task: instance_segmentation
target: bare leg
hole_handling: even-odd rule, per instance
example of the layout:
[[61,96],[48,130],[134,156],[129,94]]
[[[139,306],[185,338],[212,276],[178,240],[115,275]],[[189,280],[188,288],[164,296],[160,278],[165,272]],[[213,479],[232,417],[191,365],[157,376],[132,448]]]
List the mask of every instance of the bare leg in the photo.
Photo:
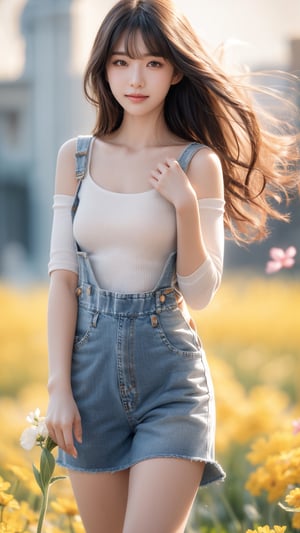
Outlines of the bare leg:
[[128,499],[123,533],[183,533],[204,469],[204,463],[174,458],[158,458],[141,462],[130,469]]
[[69,473],[74,493],[82,520],[87,533],[122,533],[127,500],[129,471],[127,470],[113,473],[90,473],[71,471]]

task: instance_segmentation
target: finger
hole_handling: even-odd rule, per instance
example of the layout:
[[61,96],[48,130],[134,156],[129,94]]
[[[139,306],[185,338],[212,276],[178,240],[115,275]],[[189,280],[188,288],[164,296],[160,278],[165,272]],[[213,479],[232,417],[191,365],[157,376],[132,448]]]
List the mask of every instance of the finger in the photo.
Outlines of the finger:
[[46,420],[46,428],[47,426],[48,435],[52,440],[54,442],[57,444],[55,432],[55,430],[51,423]]
[[51,440],[56,444],[57,444],[57,439],[56,435],[54,431],[50,431],[50,433],[48,430],[48,435]]
[[74,425],[74,435],[76,439],[79,443],[82,443],[82,428],[80,416],[79,416],[75,418]]
[[75,458],[77,458],[77,451],[74,445],[73,435],[72,431],[68,430],[64,432],[65,451],[70,455],[71,455]]
[[159,180],[154,177],[150,177],[149,181],[151,186],[155,189],[157,189],[159,186]]
[[51,436],[52,440],[56,443],[59,448],[64,449],[65,444],[62,433],[59,429],[53,429],[51,432]]
[[159,181],[160,177],[161,177],[161,173],[160,172],[156,170],[152,170],[151,172],[151,176],[154,180]]
[[53,426],[49,424],[49,430],[48,428],[49,435],[54,442],[63,450],[67,453],[77,458],[77,452],[74,446],[73,438],[72,429],[71,425],[66,425],[65,427],[61,427]]
[[61,447],[67,454],[71,455],[75,458],[77,458],[77,451],[74,445],[72,427],[70,424],[66,424],[68,425],[63,426],[60,431],[60,437]]
[[165,172],[168,167],[169,169],[169,165],[166,163],[159,163],[156,170],[161,174]]
[[170,159],[169,157],[166,161],[166,166],[170,168],[170,167],[175,166],[179,166],[178,161],[175,159]]

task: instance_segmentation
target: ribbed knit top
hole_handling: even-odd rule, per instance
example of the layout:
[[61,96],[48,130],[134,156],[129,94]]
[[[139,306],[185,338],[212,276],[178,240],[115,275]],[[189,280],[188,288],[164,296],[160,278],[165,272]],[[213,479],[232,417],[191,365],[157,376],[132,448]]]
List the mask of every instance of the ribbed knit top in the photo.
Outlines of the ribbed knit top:
[[[88,171],[83,181],[79,194],[80,201],[73,223],[71,217],[72,196],[59,194],[54,196],[54,213],[49,268],[49,273],[60,268],[78,272],[75,241],[77,241],[81,250],[88,252],[96,279],[101,288],[117,292],[128,293],[147,292],[155,287],[169,254],[176,250],[176,217],[174,207],[154,189],[138,193],[118,193],[103,188],[94,181]],[[220,282],[223,264],[224,232],[223,223],[224,201],[216,198],[207,198],[198,200],[203,239],[208,253],[208,258],[196,271],[187,276],[177,276],[179,287],[189,305],[196,308],[204,307],[209,302]]]

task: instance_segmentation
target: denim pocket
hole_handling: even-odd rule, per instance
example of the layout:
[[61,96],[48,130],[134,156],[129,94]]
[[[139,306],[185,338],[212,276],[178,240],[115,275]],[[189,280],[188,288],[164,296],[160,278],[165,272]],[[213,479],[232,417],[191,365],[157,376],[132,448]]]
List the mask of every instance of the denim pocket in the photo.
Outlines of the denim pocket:
[[162,341],[167,346],[169,350],[180,355],[185,358],[196,358],[201,357],[201,352],[202,348],[201,343],[196,332],[186,321],[182,315],[181,311],[177,308],[176,309],[165,311],[157,315],[157,324],[156,328],[160,335]]
[[96,326],[97,324],[99,313],[94,311],[89,310],[79,305],[78,312],[76,328],[73,347],[75,352],[77,351],[88,342],[92,331]]

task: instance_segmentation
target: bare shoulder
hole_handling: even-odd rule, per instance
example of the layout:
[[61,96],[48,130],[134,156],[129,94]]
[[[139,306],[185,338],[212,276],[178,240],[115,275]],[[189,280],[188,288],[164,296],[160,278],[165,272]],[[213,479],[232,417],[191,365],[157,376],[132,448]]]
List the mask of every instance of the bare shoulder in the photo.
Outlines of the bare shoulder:
[[75,175],[75,164],[76,142],[76,138],[72,138],[67,141],[60,147],[57,158],[56,172],[55,183],[55,193],[58,194],[74,195],[76,190],[77,185],[77,181]]
[[189,167],[188,174],[191,183],[197,194],[198,198],[224,198],[224,188],[222,167],[220,159],[214,151],[208,147],[205,147],[197,152],[192,159]]

